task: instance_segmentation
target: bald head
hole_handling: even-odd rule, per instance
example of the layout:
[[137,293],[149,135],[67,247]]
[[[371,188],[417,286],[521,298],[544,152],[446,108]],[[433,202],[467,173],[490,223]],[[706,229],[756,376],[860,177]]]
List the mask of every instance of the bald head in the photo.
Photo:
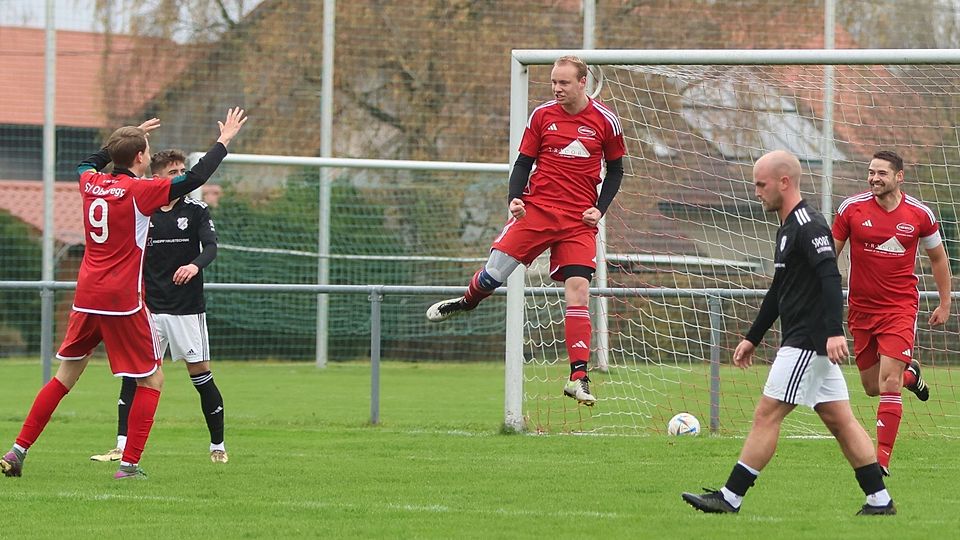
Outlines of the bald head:
[[802,172],[799,160],[792,153],[782,150],[778,150],[763,155],[754,165],[755,176],[760,172],[767,177],[777,178],[788,177],[793,185],[799,186],[800,177]]
[[757,196],[766,211],[778,211],[782,220],[786,215],[801,199],[799,184],[801,173],[801,166],[799,160],[792,154],[786,151],[778,150],[764,155],[756,162],[753,169],[754,183]]

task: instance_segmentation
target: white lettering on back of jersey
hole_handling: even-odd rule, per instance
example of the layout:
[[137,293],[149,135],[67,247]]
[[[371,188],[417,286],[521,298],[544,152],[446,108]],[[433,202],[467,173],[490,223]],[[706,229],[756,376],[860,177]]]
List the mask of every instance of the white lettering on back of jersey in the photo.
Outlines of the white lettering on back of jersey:
[[97,196],[111,195],[121,199],[125,194],[125,188],[104,188],[96,184],[86,183],[84,187],[84,192]]

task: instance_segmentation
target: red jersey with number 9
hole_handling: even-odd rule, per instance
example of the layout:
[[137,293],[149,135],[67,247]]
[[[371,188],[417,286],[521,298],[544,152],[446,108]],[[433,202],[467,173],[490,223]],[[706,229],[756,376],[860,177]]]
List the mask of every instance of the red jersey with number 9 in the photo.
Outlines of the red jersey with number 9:
[[102,174],[91,168],[80,173],[79,186],[82,199],[85,241],[85,250],[78,277],[73,309],[82,312],[109,315],[129,315],[142,309],[142,270],[150,215],[169,202],[171,180],[167,178],[157,179],[139,179],[123,174]]
[[536,169],[531,176],[522,198],[526,202],[573,211],[579,214],[597,203],[597,186],[601,181],[600,175],[602,160],[611,161],[620,158],[626,153],[621,125],[615,113],[596,100],[590,98],[587,106],[575,115],[568,114],[556,101],[546,102],[535,109],[530,116],[521,142],[520,153],[536,158]]

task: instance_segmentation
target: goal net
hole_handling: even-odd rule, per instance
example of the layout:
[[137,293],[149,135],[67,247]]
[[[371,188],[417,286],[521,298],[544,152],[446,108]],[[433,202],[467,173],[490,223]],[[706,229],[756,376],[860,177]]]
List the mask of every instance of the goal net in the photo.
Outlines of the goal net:
[[[732,351],[750,325],[772,277],[776,215],[764,213],[754,194],[751,163],[765,152],[785,148],[802,160],[804,198],[830,219],[843,198],[866,190],[866,168],[874,151],[894,149],[905,158],[905,192],[926,202],[938,216],[955,276],[958,272],[957,182],[960,178],[960,136],[957,131],[960,84],[959,54],[915,50],[915,58],[878,51],[662,51],[594,51],[581,51],[599,82],[599,98],[619,113],[626,141],[625,176],[621,190],[605,219],[605,239],[600,248],[609,275],[593,285],[612,289],[609,298],[591,304],[595,334],[592,341],[590,384],[599,400],[594,408],[580,406],[560,393],[569,371],[563,336],[564,301],[562,291],[525,296],[523,342],[508,345],[508,362],[522,363],[522,381],[507,382],[506,423],[544,433],[642,434],[665,433],[668,418],[683,410],[698,416],[704,429],[735,435],[745,434],[780,338],[777,325],[768,333],[751,369],[739,370],[731,364]],[[902,434],[960,437],[957,316],[944,327],[932,328],[925,321],[938,302],[928,260],[922,249],[916,268],[921,290],[933,293],[922,298],[915,354],[932,389],[930,402],[922,403],[905,390]],[[549,70],[559,51],[515,51],[511,147],[518,147],[517,121],[536,105],[550,99]],[[844,367],[854,412],[869,432],[875,423],[876,398],[866,398],[852,360]],[[786,436],[829,435],[812,411],[799,407],[783,424]],[[551,286],[544,257],[525,269],[526,287]],[[846,287],[849,256],[844,252],[840,265]]]

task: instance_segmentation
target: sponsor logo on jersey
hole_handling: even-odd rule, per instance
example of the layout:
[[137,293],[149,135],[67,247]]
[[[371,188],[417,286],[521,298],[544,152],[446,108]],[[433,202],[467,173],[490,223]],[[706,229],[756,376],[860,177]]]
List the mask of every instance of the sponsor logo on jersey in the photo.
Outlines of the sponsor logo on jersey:
[[579,139],[572,142],[566,147],[559,152],[559,155],[569,157],[590,158],[590,153]]
[[913,233],[915,231],[915,227],[913,225],[906,223],[899,223],[896,227],[898,231],[909,234]]
[[589,137],[595,137],[597,134],[595,130],[589,127],[585,126],[578,126],[578,133],[584,136]]
[[177,227],[181,230],[185,230],[188,228],[189,224],[188,218],[184,217],[181,217],[177,219]]
[[877,252],[878,251],[895,254],[901,254],[905,253],[906,249],[900,242],[896,237],[892,237],[875,248]]
[[872,220],[868,219],[862,223],[862,226],[865,227],[871,227],[873,226],[871,221]]
[[558,129],[558,128],[555,123],[551,123],[549,127],[548,125],[547,131],[557,131]]
[[822,253],[828,251],[832,251],[832,247],[828,236],[822,236],[811,239],[811,242],[817,253]]

